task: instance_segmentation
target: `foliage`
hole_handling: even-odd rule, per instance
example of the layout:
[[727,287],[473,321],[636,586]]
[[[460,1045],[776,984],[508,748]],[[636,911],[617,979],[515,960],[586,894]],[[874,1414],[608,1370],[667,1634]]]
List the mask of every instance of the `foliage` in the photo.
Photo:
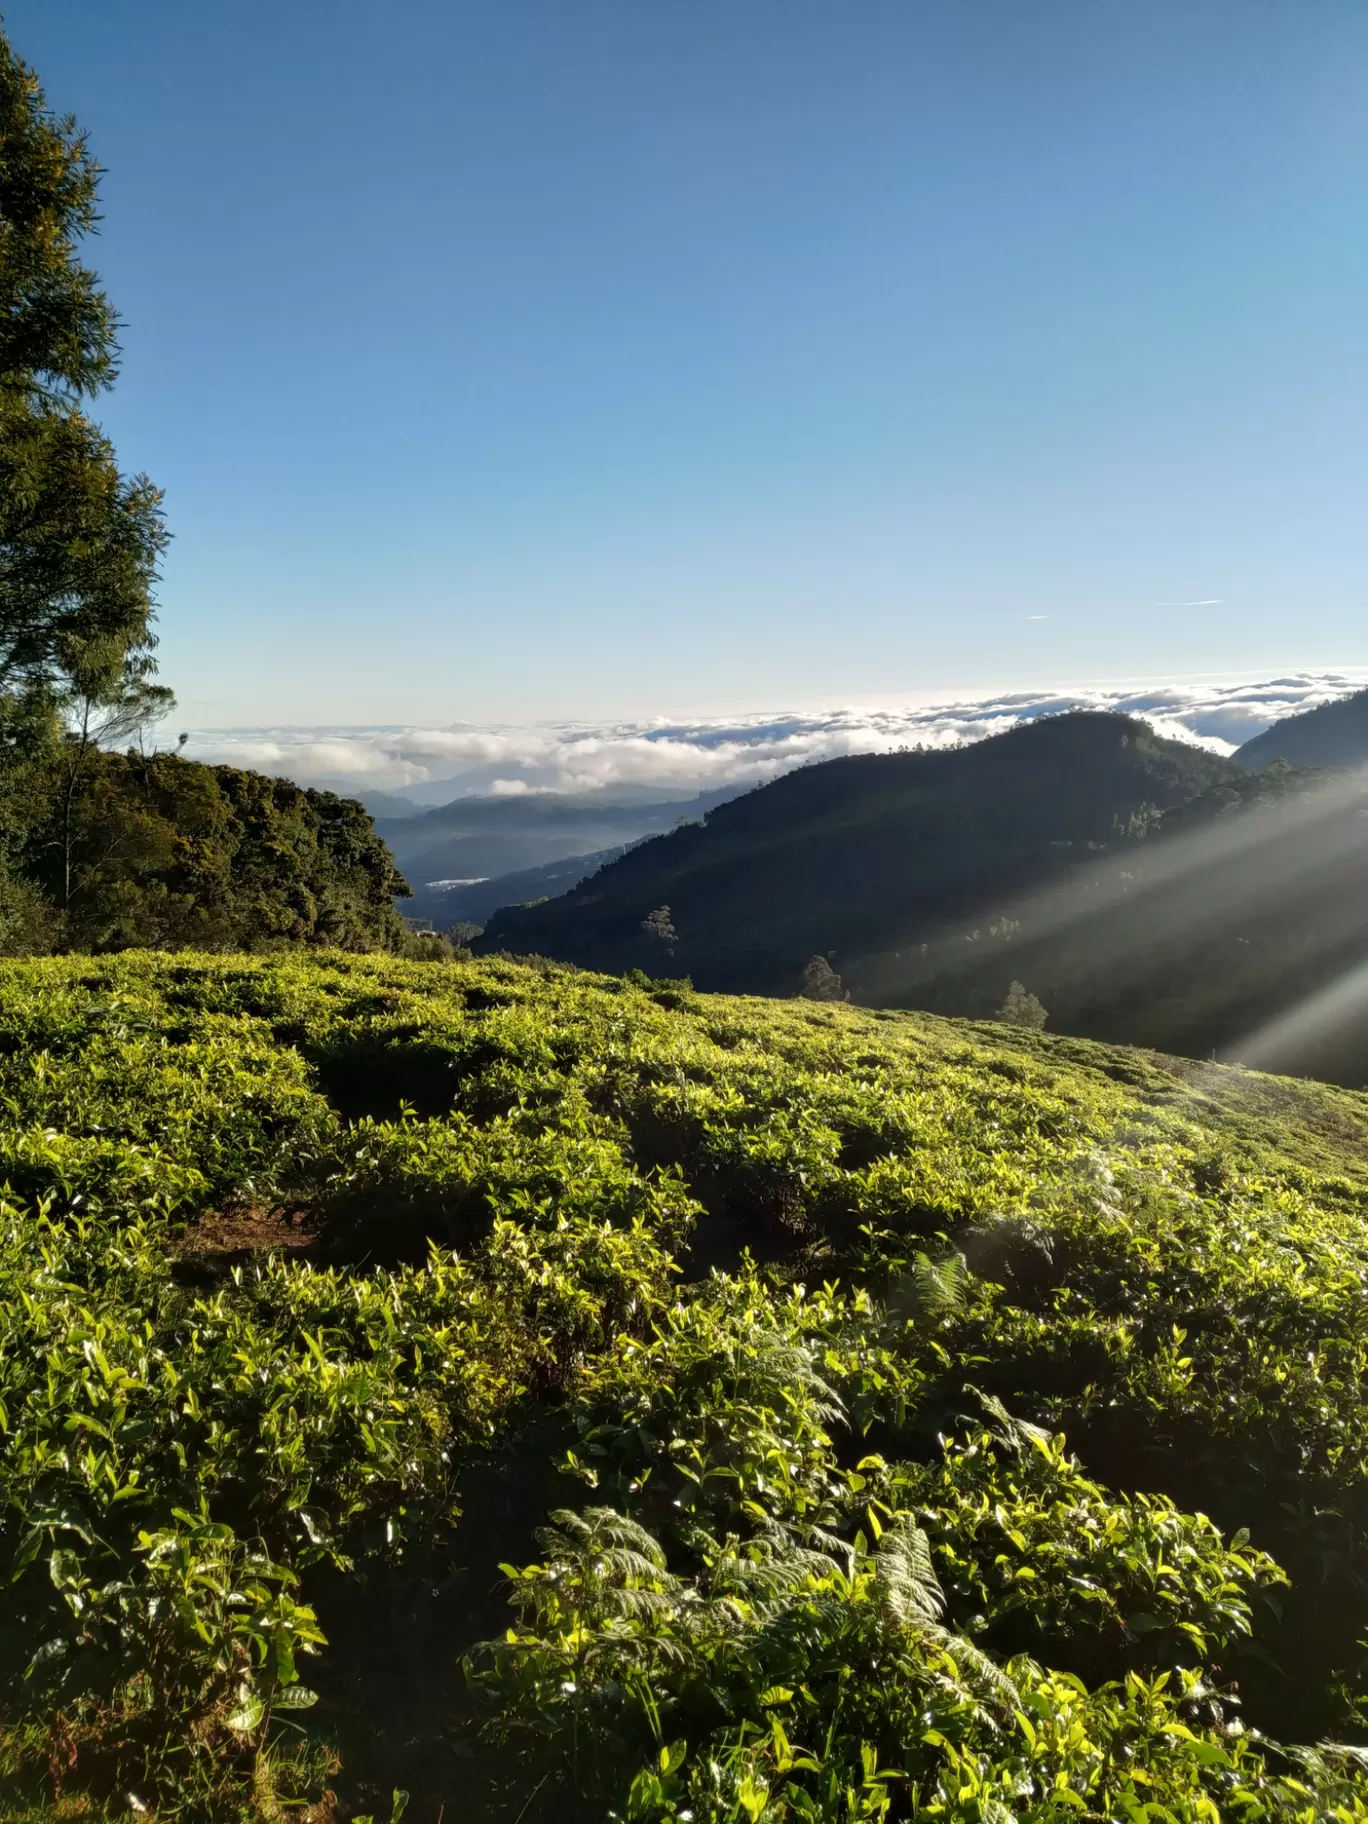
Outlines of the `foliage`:
[[100,690],[117,681],[129,654],[146,654],[151,646],[152,588],[164,539],[159,494],[144,477],[122,477],[111,445],[80,407],[80,400],[111,385],[116,369],[116,316],[92,274],[77,257],[81,240],[97,225],[97,166],[75,122],[50,112],[34,74],[0,37],[0,405],[0,691],[10,696],[43,687]]
[[649,913],[641,922],[640,928],[646,937],[655,942],[668,946],[673,946],[677,939],[677,933],[674,927],[669,906],[663,904]]
[[1005,1023],[1023,1026],[1037,1030],[1043,1029],[1048,1017],[1046,1009],[1036,996],[1028,992],[1020,981],[1014,980],[1010,983],[1005,1000],[996,1017]]
[[400,941],[391,899],[407,890],[359,805],[250,774],[192,766],[171,756],[110,752],[170,708],[170,691],[154,683],[153,593],[166,536],[158,492],[145,477],[123,477],[110,443],[84,407],[115,378],[117,317],[80,251],[97,224],[99,167],[75,122],[50,111],[35,75],[0,34],[0,954],[152,945],[248,948],[298,942],[389,948]]
[[800,979],[799,993],[803,998],[820,1001],[837,1001],[848,998],[839,974],[833,970],[825,957],[817,953],[804,967]]
[[401,954],[415,961],[446,962],[457,960],[457,947],[446,935],[432,931],[418,930],[406,930],[399,946]]
[[[199,957],[142,953],[0,964],[0,1428],[0,1540],[11,1575],[0,1601],[0,1790],[7,1815],[98,1815],[107,1795],[131,1792],[164,1819],[263,1818],[342,1786],[351,1809],[389,1816],[393,1788],[423,1817],[457,1793],[432,1756],[460,1696],[463,1654],[484,1723],[463,1724],[460,1793],[474,1817],[666,1820],[1121,1817],[1363,1819],[1363,1767],[1325,1738],[1362,1735],[1368,1459],[1368,1102],[1346,1091],[1148,1060],[1019,1027],[980,1028],[804,1001],[738,1002],[536,964],[359,957]],[[401,1637],[435,1697],[367,1746],[356,1711],[383,1712],[399,1665],[370,1644],[393,1606],[434,1617],[431,1635]],[[507,1630],[485,1606],[501,1557],[514,1607]]]
[[96,952],[137,947],[249,950],[318,943],[357,949],[400,947],[405,932],[392,899],[407,890],[361,804],[249,771],[194,763],[171,753],[106,752],[74,733],[56,744],[50,764],[29,769],[27,829],[18,848],[15,891],[44,896],[49,912],[46,944]]

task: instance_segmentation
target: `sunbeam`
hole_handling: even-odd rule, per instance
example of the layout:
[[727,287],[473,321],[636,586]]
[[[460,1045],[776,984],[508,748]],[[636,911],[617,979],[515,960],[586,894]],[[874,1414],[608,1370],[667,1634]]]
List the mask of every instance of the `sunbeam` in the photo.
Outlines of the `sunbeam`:
[[1362,1022],[1368,1013],[1368,958],[1230,1045],[1223,1054],[1226,1061],[1242,1063],[1252,1068],[1292,1071],[1331,1045],[1351,1022]]
[[955,915],[915,926],[902,943],[846,963],[863,999],[956,1012],[991,1013],[1012,978],[1025,981],[1073,1030],[1223,1057],[1261,1067],[1294,1068],[1311,1055],[1337,1075],[1326,1056],[1368,1000],[1365,899],[1368,888],[1368,774],[1337,777],[1274,804],[1220,815],[1174,835],[1121,836],[1106,854],[1078,856],[1062,849],[1052,880],[1016,895],[1000,890]]

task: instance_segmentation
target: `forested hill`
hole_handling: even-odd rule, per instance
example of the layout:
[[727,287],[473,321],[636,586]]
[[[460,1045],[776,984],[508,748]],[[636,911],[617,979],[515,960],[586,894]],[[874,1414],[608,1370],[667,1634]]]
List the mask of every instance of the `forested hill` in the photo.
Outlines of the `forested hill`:
[[993,1017],[1021,982],[1058,1031],[1313,1074],[1355,1086],[1368,1082],[1368,940],[1360,910],[1368,894],[1368,808],[1363,773],[1291,768],[1278,761],[1259,773],[1155,734],[1121,716],[1073,714],[1029,725],[965,750],[842,760],[795,774],[716,811],[707,823],[642,846],[554,902],[502,911],[487,929],[486,946],[661,976],[690,976],[700,987],[793,994],[813,966],[806,990],[950,1014]]
[[1346,768],[1368,765],[1368,689],[1280,721],[1239,748],[1235,761],[1255,771],[1278,759],[1282,759],[1298,769],[1312,766]]
[[[561,899],[502,911],[489,927],[486,944],[610,968],[641,966],[658,973],[689,972],[701,986],[766,993],[791,991],[811,955],[835,951],[842,960],[898,946],[914,931],[979,914],[1048,879],[1150,807],[1171,808],[1243,774],[1229,762],[1188,744],[1161,739],[1139,720],[1104,713],[1073,713],[1024,725],[964,749],[850,757],[799,770],[714,810],[707,819],[641,845]],[[643,918],[661,906],[669,906],[676,937],[667,970],[664,943],[641,931]]]
[[361,803],[250,771],[202,764],[169,754],[110,753],[68,737],[49,741],[25,767],[0,775],[0,952],[19,953],[56,949],[102,952],[133,948],[258,950],[323,944],[356,951],[402,949],[407,933],[393,901],[409,891]]

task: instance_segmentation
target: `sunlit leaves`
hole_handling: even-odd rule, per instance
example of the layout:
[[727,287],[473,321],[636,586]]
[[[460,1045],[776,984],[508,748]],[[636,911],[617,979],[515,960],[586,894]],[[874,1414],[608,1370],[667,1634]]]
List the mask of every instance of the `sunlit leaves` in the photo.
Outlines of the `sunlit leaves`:
[[[1237,1102],[1243,1080],[1219,1074],[1204,1101],[1156,1064],[1122,1087],[1087,1046],[1008,1055],[1010,1041],[933,1021],[672,994],[545,965],[143,956],[0,966],[0,1432],[0,1521],[19,1713],[155,1691],[165,1742],[212,1741],[220,1770],[258,1753],[323,1691],[326,1578],[460,1532],[464,1467],[547,1407],[586,1503],[547,1515],[537,1562],[509,1565],[513,1631],[482,1660],[519,1807],[584,1802],[588,1817],[796,1820],[1061,1816],[1060,1806],[1135,1818],[1359,1816],[1348,1759],[1272,1760],[1230,1700],[1307,1590],[1351,1632],[1341,1663],[1298,1662],[1303,1687],[1340,1678],[1344,1716],[1354,1701],[1368,1450],[1368,1263],[1353,1098],[1285,1085],[1277,1121]],[[311,1260],[269,1249],[203,1265],[180,1251],[200,1214],[286,1209],[317,1239]],[[1201,1475],[1232,1510],[1206,1520],[1180,1479]],[[562,1774],[537,1788],[541,1754]]]

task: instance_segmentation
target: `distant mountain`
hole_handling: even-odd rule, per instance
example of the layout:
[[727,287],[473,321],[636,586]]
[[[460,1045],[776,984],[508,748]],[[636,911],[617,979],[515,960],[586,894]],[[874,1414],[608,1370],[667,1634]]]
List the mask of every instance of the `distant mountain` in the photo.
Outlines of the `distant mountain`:
[[337,789],[340,795],[359,800],[374,819],[404,819],[420,815],[423,807],[416,802],[404,796],[371,789],[358,789],[353,783]]
[[638,968],[655,977],[691,976],[698,987],[793,995],[811,958],[822,956],[857,1002],[994,1018],[1016,980],[1045,1005],[1054,1031],[1319,1076],[1360,1087],[1368,1081],[1368,773],[1285,768],[1252,771],[1119,716],[1084,712],[1029,724],[960,751],[838,759],[785,777],[715,810],[705,822],[643,843],[553,901],[502,909],[488,922],[482,948],[544,954],[615,972]]
[[439,931],[461,922],[484,924],[503,907],[565,894],[588,875],[622,855],[623,846],[562,858],[543,866],[505,874],[482,880],[435,881],[414,889],[413,897],[402,904],[403,915],[411,920],[426,921]]
[[732,787],[689,798],[624,803],[615,797],[537,793],[460,799],[413,817],[379,820],[377,827],[409,882],[418,891],[432,881],[492,878],[558,863],[578,855],[617,849],[704,815],[740,789]]
[[[1231,763],[1195,746],[1158,737],[1141,720],[1086,711],[1041,720],[958,750],[847,757],[800,770],[715,808],[706,819],[642,844],[564,896],[540,906],[502,911],[490,926],[485,942],[611,969],[655,964],[655,973],[691,973],[700,987],[790,993],[806,960],[819,951],[845,959],[894,947],[909,933],[974,915],[1033,887],[1112,838],[1116,826],[1148,807],[1170,808],[1239,773]],[[668,966],[660,943],[640,929],[648,912],[668,904],[677,936]]]
[[1281,720],[1240,747],[1234,757],[1238,764],[1257,771],[1280,757],[1296,768],[1313,767],[1351,768],[1368,765],[1368,689]]

